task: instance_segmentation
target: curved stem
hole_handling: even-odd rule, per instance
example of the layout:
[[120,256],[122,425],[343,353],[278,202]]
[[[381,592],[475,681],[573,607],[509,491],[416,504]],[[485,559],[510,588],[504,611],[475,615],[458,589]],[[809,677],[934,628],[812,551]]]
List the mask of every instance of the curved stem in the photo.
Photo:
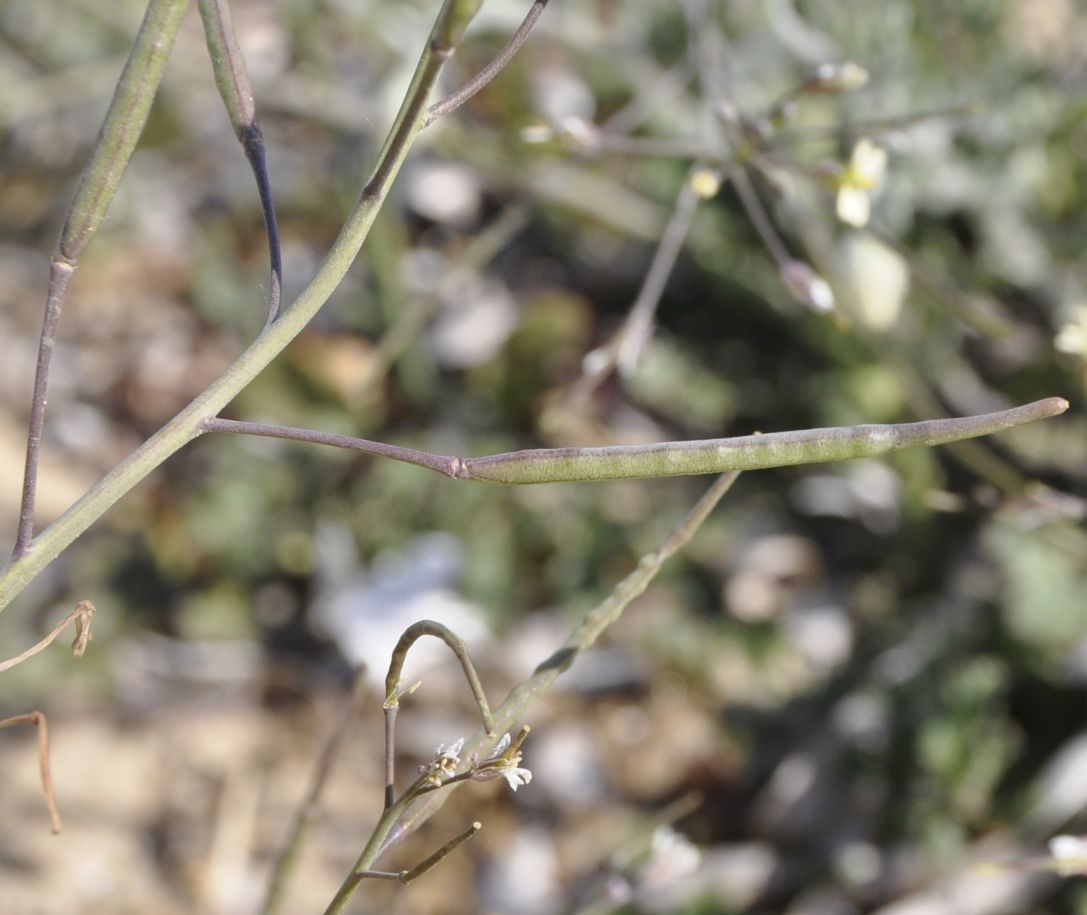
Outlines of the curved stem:
[[428,126],[442,116],[456,110],[482,90],[505,68],[527,40],[531,32],[550,0],[535,0],[521,24],[504,47],[490,62],[462,87],[440,101],[430,106],[424,120],[423,127]]

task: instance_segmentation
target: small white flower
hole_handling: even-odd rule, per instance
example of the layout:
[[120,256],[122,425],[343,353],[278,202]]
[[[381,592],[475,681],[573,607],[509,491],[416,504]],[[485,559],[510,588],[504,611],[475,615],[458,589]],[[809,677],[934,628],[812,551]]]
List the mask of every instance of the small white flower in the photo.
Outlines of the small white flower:
[[868,223],[871,212],[871,194],[880,186],[887,162],[887,151],[867,138],[861,138],[854,147],[848,164],[839,176],[836,209],[839,219],[852,226],[861,227]]
[[445,781],[456,773],[456,769],[460,764],[460,754],[466,741],[463,737],[447,746],[441,743],[437,748],[434,758],[429,764],[419,767],[420,774],[428,785],[439,786]]
[[513,760],[505,761],[499,761],[497,765],[484,765],[473,771],[471,778],[476,781],[490,781],[500,777],[505,778],[510,788],[515,792],[519,786],[529,784],[532,779],[532,773],[529,769],[517,766],[516,762],[520,762],[520,754],[516,754]]
[[511,738],[509,733],[507,732],[500,739],[493,749],[491,754],[488,758],[488,760],[492,760],[502,755],[509,747],[511,743]]
[[597,127],[582,117],[571,115],[561,119],[556,126],[558,137],[562,138],[576,151],[584,153],[595,152],[599,146],[600,138],[600,133]]
[[857,63],[850,61],[839,63],[829,63],[823,64],[816,68],[806,87],[809,91],[852,91],[860,88],[867,84],[869,77],[868,71]]
[[555,137],[555,132],[553,128],[550,124],[540,122],[526,126],[520,130],[520,137],[522,141],[527,144],[542,144],[552,141]]
[[481,762],[476,763],[472,771],[471,778],[477,781],[490,781],[500,777],[505,778],[511,790],[516,791],[519,786],[530,784],[532,777],[531,770],[518,766],[523,756],[519,749],[509,752],[512,742],[510,734],[506,733],[498,742],[492,751],[491,755]]
[[660,826],[654,832],[652,838],[649,859],[645,866],[642,877],[647,886],[656,886],[666,884],[689,874],[696,870],[701,860],[701,851],[683,835],[668,826]]
[[444,744],[440,744],[436,752],[435,760],[448,762],[455,766],[460,760],[459,758],[466,739],[462,737],[451,744],[447,748]]
[[1059,835],[1049,840],[1048,847],[1051,855],[1054,860],[1056,872],[1063,875],[1082,874],[1087,872],[1087,836]]

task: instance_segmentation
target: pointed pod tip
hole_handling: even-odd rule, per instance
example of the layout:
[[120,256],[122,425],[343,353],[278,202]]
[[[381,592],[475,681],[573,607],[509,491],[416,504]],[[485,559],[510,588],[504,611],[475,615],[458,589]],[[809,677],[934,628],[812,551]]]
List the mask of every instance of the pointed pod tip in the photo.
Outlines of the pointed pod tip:
[[1042,401],[1047,416],[1053,416],[1061,414],[1068,410],[1070,406],[1069,401],[1062,397],[1053,397]]

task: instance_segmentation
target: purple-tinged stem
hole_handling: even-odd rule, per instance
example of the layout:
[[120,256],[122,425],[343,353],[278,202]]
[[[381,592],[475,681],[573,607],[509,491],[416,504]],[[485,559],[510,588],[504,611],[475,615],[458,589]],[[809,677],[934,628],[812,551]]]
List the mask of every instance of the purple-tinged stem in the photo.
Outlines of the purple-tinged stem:
[[13,555],[17,559],[29,551],[33,534],[39,458],[47,396],[48,381],[64,294],[75,269],[73,265],[58,256],[51,262],[49,288],[39,345],[29,423],[21,504],[17,533]]
[[528,39],[529,35],[550,0],[535,0],[521,24],[501,51],[478,73],[462,87],[428,108],[423,123],[424,128],[442,116],[456,110],[489,84],[508,64]]

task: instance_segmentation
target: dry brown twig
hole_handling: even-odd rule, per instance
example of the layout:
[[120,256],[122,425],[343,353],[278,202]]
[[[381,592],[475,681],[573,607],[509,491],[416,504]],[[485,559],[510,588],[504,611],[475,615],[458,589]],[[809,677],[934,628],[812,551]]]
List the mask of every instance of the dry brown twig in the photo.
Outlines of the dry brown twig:
[[74,623],[76,634],[72,647],[73,656],[77,658],[82,656],[91,637],[91,626],[96,610],[92,602],[84,600],[77,603],[75,609],[57,624],[48,635],[19,655],[0,663],[0,673],[3,673],[42,651],[51,644],[70,623]]
[[[0,663],[0,673],[7,671],[48,647],[69,624],[74,624],[76,635],[72,645],[73,655],[78,658],[82,656],[91,638],[91,626],[96,610],[92,602],[84,600],[77,603],[76,608],[57,624],[47,636],[19,655]],[[37,727],[39,764],[42,785],[50,817],[52,833],[56,834],[61,831],[61,822],[51,778],[48,727],[46,716],[41,711],[34,711],[0,720],[0,729],[25,724],[31,724]]]
[[42,712],[36,710],[29,713],[14,716],[0,720],[0,729],[23,724],[34,724],[38,729],[38,744],[39,766],[43,789],[50,816],[52,833],[57,834],[61,831],[61,822],[56,803],[49,766],[49,749],[48,726],[46,718]]

